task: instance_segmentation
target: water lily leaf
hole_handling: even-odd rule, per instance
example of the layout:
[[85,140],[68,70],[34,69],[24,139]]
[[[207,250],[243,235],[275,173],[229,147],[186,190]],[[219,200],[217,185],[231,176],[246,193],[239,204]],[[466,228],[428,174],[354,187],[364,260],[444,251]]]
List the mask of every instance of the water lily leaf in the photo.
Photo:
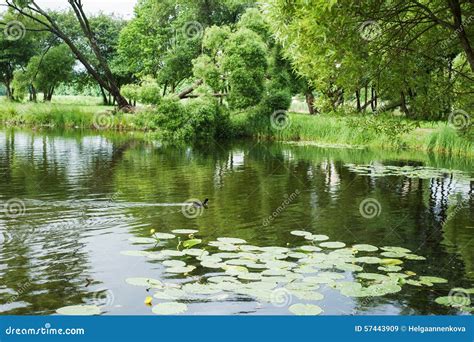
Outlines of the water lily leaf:
[[206,250],[194,248],[184,249],[183,251],[186,255],[198,257],[198,258],[202,258],[205,256],[209,255],[209,251],[208,253]]
[[427,259],[425,257],[413,254],[407,254],[403,257],[406,259],[411,260],[418,260],[422,261]]
[[363,270],[364,269],[360,266],[352,264],[342,263],[340,264],[336,264],[335,267],[336,268],[343,271],[354,272],[359,272]]
[[288,257],[296,259],[299,259],[306,258],[308,255],[304,253],[298,252],[291,252],[293,253],[288,253]]
[[329,240],[329,237],[325,235],[312,235],[311,238],[312,241],[324,241]]
[[121,251],[120,254],[127,256],[137,256],[144,257],[149,255],[150,253],[151,252],[143,251],[129,250],[131,251]]
[[216,288],[213,286],[203,284],[195,283],[190,283],[183,285],[182,289],[186,292],[188,293],[195,294],[206,295],[215,294],[221,292],[221,290]]
[[205,260],[200,263],[203,267],[214,269],[219,269],[224,267],[225,265],[224,263],[216,262]]
[[222,268],[224,269],[226,274],[231,275],[236,275],[236,276],[243,273],[247,273],[249,272],[247,268],[243,266],[238,266],[226,265]]
[[174,302],[167,302],[163,303],[160,303],[156,305],[152,308],[152,312],[159,315],[174,315],[182,313],[187,311],[187,305],[182,303]]
[[163,256],[170,257],[175,257],[184,256],[185,254],[184,252],[176,250],[163,250],[160,252]]
[[230,238],[224,237],[222,238],[217,238],[218,241],[224,243],[233,245],[234,244],[245,244],[246,242],[245,240],[237,238]]
[[250,245],[241,245],[240,248],[242,251],[246,251],[250,252],[255,251],[260,251],[261,249],[261,247]]
[[398,259],[394,259],[388,258],[390,259],[382,259],[380,262],[380,264],[392,266],[400,265],[403,264],[403,261]]
[[246,288],[248,288],[262,290],[272,290],[278,286],[279,285],[275,282],[265,281],[262,281],[258,282],[253,282],[242,285]]
[[366,244],[357,244],[351,247],[354,248],[352,249],[359,251],[370,252],[374,252],[378,250],[378,247],[372,245]]
[[101,311],[99,307],[95,305],[74,305],[72,306],[68,306],[57,309],[56,312],[61,315],[87,316],[96,315],[100,315]]
[[213,283],[230,282],[240,284],[240,282],[235,278],[231,276],[215,276],[207,278],[209,279],[206,280]]
[[322,242],[324,243],[320,243],[319,246],[327,248],[330,248],[334,249],[339,248],[343,248],[347,245],[345,243],[341,242]]
[[290,312],[296,315],[318,315],[322,313],[324,311],[320,307],[315,305],[309,304],[292,304],[288,309]]
[[165,272],[170,273],[179,274],[183,274],[192,272],[196,267],[194,266],[189,265],[187,266],[183,266],[171,267],[166,269]]
[[151,278],[137,277],[133,278],[128,278],[124,281],[130,285],[147,287],[148,288],[162,288],[163,286],[162,282],[159,280]]
[[411,252],[411,250],[402,247],[390,246],[385,246],[380,248],[383,250],[389,252],[404,254],[412,253]]
[[379,254],[387,258],[402,258],[406,256],[406,254],[405,253],[391,252],[383,252]]
[[313,284],[329,284],[334,282],[334,279],[333,279],[326,277],[314,276],[310,276],[312,277],[306,277],[301,280],[304,282],[305,282]]
[[269,269],[262,272],[262,275],[267,276],[285,276],[289,274],[290,272],[286,270],[280,269]]
[[238,277],[239,279],[253,281],[262,280],[262,275],[257,273],[241,273],[243,274],[239,274]]
[[184,248],[190,248],[195,246],[201,243],[203,241],[200,239],[191,239],[183,242],[182,244]]
[[182,261],[178,260],[167,260],[162,263],[162,264],[167,267],[182,267],[186,266],[186,263]]
[[224,259],[233,259],[238,258],[238,253],[228,253],[222,252],[220,253],[216,253],[211,256],[219,258]]
[[248,268],[257,269],[264,269],[268,268],[267,264],[252,263],[248,263],[247,266]]
[[438,283],[446,283],[449,281],[443,278],[430,276],[420,276],[419,278],[421,282],[428,282],[433,284]]
[[218,249],[222,251],[228,251],[230,252],[239,250],[239,247],[235,246],[236,245],[227,244],[223,244],[218,246]]
[[162,291],[157,292],[152,296],[158,299],[167,300],[174,300],[182,298],[186,296],[186,292],[181,289],[175,288],[167,288]]
[[172,230],[172,233],[180,235],[188,235],[198,233],[198,230],[188,229],[174,229],[176,230]]
[[354,260],[359,263],[373,264],[377,264],[381,263],[382,259],[381,259],[377,257],[359,257]]
[[386,272],[398,272],[403,269],[402,268],[398,266],[393,266],[390,265],[386,266],[382,266],[378,267],[378,270]]
[[308,236],[313,234],[310,232],[299,230],[294,230],[289,233],[295,236]]
[[134,243],[139,244],[153,244],[157,243],[156,239],[145,237],[130,237],[128,240]]
[[456,294],[448,296],[439,297],[434,300],[437,304],[454,307],[462,307],[469,306],[471,303],[469,296],[464,296],[466,295],[456,293]]
[[162,240],[169,239],[174,239],[176,236],[172,234],[166,233],[155,233],[154,236],[158,239],[164,239]]
[[306,291],[310,291],[317,290],[321,287],[319,285],[310,283],[298,282],[293,282],[286,285],[285,288],[289,290]]
[[381,274],[373,273],[359,273],[358,272],[357,277],[360,278],[368,280],[381,281],[388,281],[390,278],[387,276]]
[[450,291],[455,292],[463,292],[469,294],[474,294],[474,288],[467,289],[463,288],[454,288]]
[[254,262],[250,260],[240,259],[230,259],[225,262],[226,265],[241,266],[246,266],[249,264],[253,264]]

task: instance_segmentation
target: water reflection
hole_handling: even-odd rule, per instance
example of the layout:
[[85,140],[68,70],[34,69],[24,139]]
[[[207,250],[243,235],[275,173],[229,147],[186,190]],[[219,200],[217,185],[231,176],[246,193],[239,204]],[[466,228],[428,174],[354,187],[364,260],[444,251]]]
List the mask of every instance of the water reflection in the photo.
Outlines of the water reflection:
[[[161,261],[126,257],[119,252],[134,248],[127,239],[132,236],[146,236],[151,228],[164,232],[182,228],[195,228],[206,242],[223,236],[238,237],[258,246],[286,246],[300,243],[289,232],[296,229],[308,230],[348,244],[361,243],[402,246],[426,257],[428,261],[412,266],[415,273],[445,277],[450,283],[432,290],[409,288],[398,294],[369,300],[343,297],[331,292],[325,294],[325,314],[444,314],[457,312],[434,304],[434,298],[446,294],[453,286],[474,287],[474,190],[473,160],[437,159],[433,156],[383,153],[249,142],[211,146],[205,149],[167,147],[121,136],[101,136],[85,133],[52,133],[0,131],[0,200],[3,211],[0,215],[1,242],[0,259],[0,311],[4,314],[51,314],[61,306],[100,301],[108,314],[149,314],[150,310],[142,304],[145,293],[124,283],[129,276],[163,278]],[[247,298],[238,298],[223,303],[194,303],[189,312],[222,314],[245,313],[287,314],[286,308],[262,307]],[[191,198],[210,198],[211,207],[194,220],[187,219],[175,205]],[[442,171],[441,175],[416,177],[377,174],[388,167],[430,167]],[[360,203],[368,198],[376,200],[380,206],[379,214],[369,220],[360,214]],[[24,205],[19,215],[12,214],[5,205],[16,198]],[[371,165],[370,173],[355,172],[350,165]],[[297,191],[298,195],[281,209],[282,203]],[[267,217],[274,217],[269,224],[264,224]]]

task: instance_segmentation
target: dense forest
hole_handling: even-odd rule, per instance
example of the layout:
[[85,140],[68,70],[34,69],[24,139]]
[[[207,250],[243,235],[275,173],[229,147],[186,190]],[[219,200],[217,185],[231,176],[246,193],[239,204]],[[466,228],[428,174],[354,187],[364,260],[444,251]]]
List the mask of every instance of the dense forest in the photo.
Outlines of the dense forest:
[[[136,104],[148,107],[146,120],[151,128],[160,127],[164,137],[190,138],[227,135],[229,130],[229,116],[245,112],[254,127],[260,127],[271,116],[278,126],[286,118],[281,116],[290,106],[293,97],[298,96],[306,102],[310,114],[356,115],[394,113],[399,117],[415,120],[449,121],[462,131],[470,130],[474,99],[474,5],[470,0],[349,1],[343,0],[270,0],[258,3],[250,0],[205,0],[193,1],[171,0],[138,0],[132,20],[103,14],[90,15],[79,0],[68,0],[68,11],[52,11],[42,7],[33,0],[6,0],[0,24],[4,32],[0,37],[0,79],[7,97],[13,101],[50,101],[55,94],[80,94],[100,96],[106,105],[114,105],[122,111],[134,113]],[[406,132],[405,126],[385,120],[388,131]]]

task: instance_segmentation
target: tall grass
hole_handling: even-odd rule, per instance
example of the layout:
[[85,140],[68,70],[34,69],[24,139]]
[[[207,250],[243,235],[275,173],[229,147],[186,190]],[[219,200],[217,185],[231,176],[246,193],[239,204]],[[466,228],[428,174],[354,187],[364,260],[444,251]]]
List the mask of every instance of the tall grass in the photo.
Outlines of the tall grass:
[[264,122],[257,122],[246,114],[233,115],[232,121],[236,135],[284,141],[316,142],[322,144],[326,144],[345,146],[349,145],[355,147],[379,148],[395,150],[409,150],[440,153],[455,156],[463,156],[474,157],[474,141],[470,138],[461,134],[444,123],[436,123],[430,122],[422,123],[420,127],[394,137],[394,135],[381,133],[368,127],[362,125],[366,122],[361,118],[350,118],[334,115],[322,115],[312,116],[294,113],[289,115],[288,121],[280,127],[271,126],[268,119]]

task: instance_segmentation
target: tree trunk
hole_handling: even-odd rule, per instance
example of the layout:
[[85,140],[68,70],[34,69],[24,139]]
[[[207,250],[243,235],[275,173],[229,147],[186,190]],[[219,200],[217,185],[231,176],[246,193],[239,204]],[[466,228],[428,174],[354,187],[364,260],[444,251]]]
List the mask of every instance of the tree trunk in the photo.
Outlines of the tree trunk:
[[9,100],[13,100],[13,90],[11,89],[10,82],[6,81],[8,82],[5,82],[6,94],[7,99]]
[[375,88],[371,87],[371,103],[370,101],[372,111],[375,112],[376,108],[375,107],[375,96],[374,89]]
[[410,114],[406,103],[406,97],[404,92],[402,91],[401,90],[400,97],[401,103],[400,107],[407,117],[409,117]]
[[361,103],[360,94],[360,90],[356,90],[355,94],[356,94],[357,110],[359,112],[361,112]]
[[306,101],[310,115],[315,115],[316,113],[316,111],[314,107],[314,100],[315,100],[313,92],[310,90],[308,90],[305,94]]
[[466,55],[470,66],[472,71],[474,72],[474,51],[469,40],[469,38],[466,32],[466,28],[462,21],[462,12],[459,0],[449,0],[448,3],[453,16],[454,21],[455,31],[457,35],[463,49]]
[[103,100],[103,104],[105,105],[109,105],[110,102],[109,101],[105,92],[105,91],[103,87],[99,85],[99,86]]
[[368,105],[368,85],[366,84],[364,88],[365,92],[364,107],[364,111],[365,111]]

